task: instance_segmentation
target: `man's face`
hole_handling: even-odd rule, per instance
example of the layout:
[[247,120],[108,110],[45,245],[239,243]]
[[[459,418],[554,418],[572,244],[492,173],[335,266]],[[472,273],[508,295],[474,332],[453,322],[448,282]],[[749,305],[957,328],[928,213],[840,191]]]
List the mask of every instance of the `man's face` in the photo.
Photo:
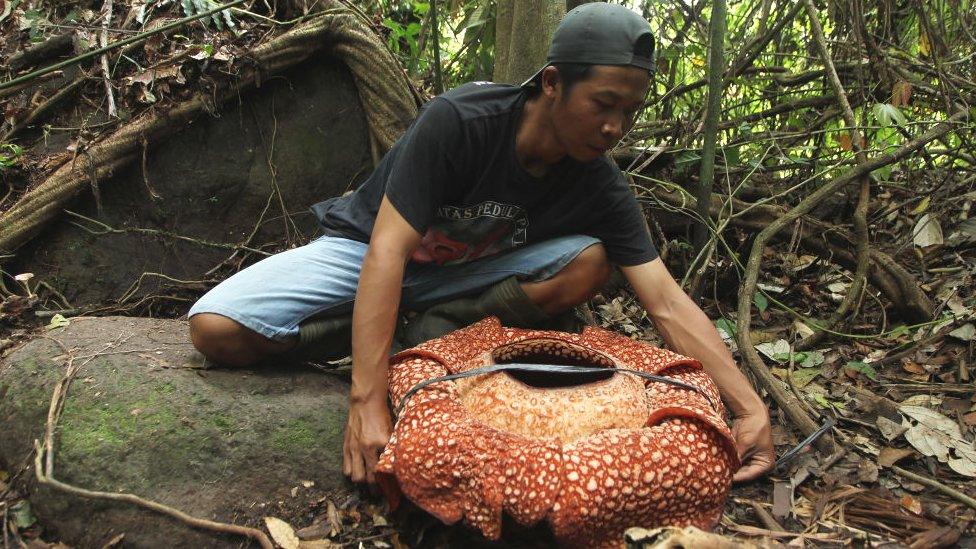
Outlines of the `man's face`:
[[569,156],[581,162],[588,162],[594,160],[614,146],[633,125],[635,116],[642,105],[650,85],[650,77],[647,70],[632,66],[597,65],[592,67],[587,77],[572,86],[567,95],[558,79],[552,81],[552,86],[543,84],[544,93],[552,99],[552,121],[556,138],[565,149]]

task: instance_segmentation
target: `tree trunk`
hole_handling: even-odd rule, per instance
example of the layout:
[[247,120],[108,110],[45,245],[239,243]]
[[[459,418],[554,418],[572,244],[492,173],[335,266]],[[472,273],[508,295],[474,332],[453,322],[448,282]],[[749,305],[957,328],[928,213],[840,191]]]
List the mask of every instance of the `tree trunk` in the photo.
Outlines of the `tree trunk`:
[[705,117],[703,135],[704,140],[697,198],[700,206],[699,213],[702,217],[701,222],[696,226],[694,242],[696,250],[703,250],[708,240],[709,232],[708,225],[705,221],[709,219],[708,200],[711,194],[714,175],[714,165],[719,118],[721,113],[721,97],[723,93],[724,51],[724,42],[726,23],[726,0],[715,0],[710,19],[710,26],[708,66],[708,83],[707,106]]
[[567,12],[579,6],[587,3],[591,3],[597,1],[604,1],[602,0],[566,0],[566,10]]
[[528,78],[544,64],[552,34],[565,12],[565,3],[548,0],[499,0],[497,5],[496,28],[496,53],[493,80],[500,83],[518,84]]

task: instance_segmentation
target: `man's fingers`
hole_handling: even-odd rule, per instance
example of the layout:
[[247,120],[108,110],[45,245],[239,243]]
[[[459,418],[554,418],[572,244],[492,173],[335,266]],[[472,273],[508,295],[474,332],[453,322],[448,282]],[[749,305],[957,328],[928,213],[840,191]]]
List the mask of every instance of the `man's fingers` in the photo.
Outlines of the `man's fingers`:
[[351,463],[351,469],[350,480],[355,483],[363,482],[366,477],[364,465],[362,457],[359,452],[353,452]]
[[733,476],[732,481],[735,483],[746,482],[754,480],[760,477],[763,473],[763,467],[759,464],[748,464],[739,469]]
[[744,464],[733,476],[732,481],[735,483],[746,482],[758,479],[772,469],[773,463],[766,459],[759,459],[758,455],[757,457]]
[[349,444],[349,433],[348,428],[345,433],[343,445],[343,474],[347,477],[351,475],[352,469],[351,470],[352,455],[350,451]]

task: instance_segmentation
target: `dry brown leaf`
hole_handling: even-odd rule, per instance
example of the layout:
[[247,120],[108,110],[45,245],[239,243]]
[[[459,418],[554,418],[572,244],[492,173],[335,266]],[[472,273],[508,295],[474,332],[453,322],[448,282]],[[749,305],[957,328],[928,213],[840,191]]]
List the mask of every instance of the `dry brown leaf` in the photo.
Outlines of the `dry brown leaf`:
[[889,442],[902,435],[908,428],[883,416],[878,416],[876,420],[876,424],[881,433],[885,438]]
[[284,549],[299,549],[300,541],[294,530],[289,524],[282,520],[274,517],[264,517],[266,526],[273,539],[278,545]]
[[123,532],[114,537],[109,541],[102,546],[102,549],[113,549],[121,544],[125,536]]
[[332,501],[329,501],[327,508],[327,518],[330,528],[330,532],[329,537],[334,537],[340,534],[343,528],[342,521],[338,513],[338,511],[335,505]]
[[908,495],[906,495],[901,498],[900,503],[903,508],[917,515],[922,515],[923,511],[922,507],[921,502],[914,498]]
[[879,474],[878,466],[872,461],[865,460],[860,462],[858,466],[857,477],[859,482],[872,483],[877,482]]
[[912,94],[912,84],[905,81],[897,81],[892,87],[891,104],[896,107],[908,105]]
[[976,426],[976,412],[971,412],[963,415],[962,418],[963,422],[968,426]]
[[907,448],[901,448],[885,447],[880,450],[878,458],[878,464],[883,467],[890,467],[902,459],[913,454],[914,450]]

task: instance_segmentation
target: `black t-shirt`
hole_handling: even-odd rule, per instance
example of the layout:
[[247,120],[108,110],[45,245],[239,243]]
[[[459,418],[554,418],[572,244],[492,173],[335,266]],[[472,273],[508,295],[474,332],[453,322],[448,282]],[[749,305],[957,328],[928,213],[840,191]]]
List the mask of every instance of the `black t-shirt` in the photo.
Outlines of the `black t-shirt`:
[[439,95],[423,107],[417,119],[389,151],[369,178],[352,194],[323,201],[311,207],[326,233],[368,243],[384,192],[400,214],[423,236],[422,244],[412,257],[412,261],[454,265],[521,246],[569,234],[586,234],[601,239],[612,262],[627,266],[642,264],[657,257],[638,204],[619,169],[605,156],[585,164],[566,157],[541,178],[532,177],[517,161],[515,149],[516,130],[526,96],[522,88],[477,81]]

